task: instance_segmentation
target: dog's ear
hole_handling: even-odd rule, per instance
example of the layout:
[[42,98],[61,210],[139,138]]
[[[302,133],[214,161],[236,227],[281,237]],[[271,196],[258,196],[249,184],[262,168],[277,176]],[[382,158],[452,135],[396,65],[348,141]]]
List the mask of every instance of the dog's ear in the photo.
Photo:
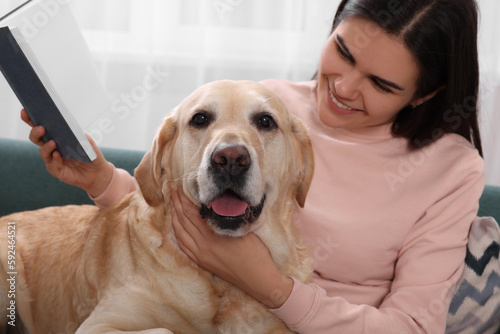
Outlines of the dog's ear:
[[164,203],[164,195],[162,191],[162,176],[164,172],[162,164],[163,155],[168,153],[176,136],[177,130],[177,126],[173,116],[171,116],[165,119],[153,142],[153,146],[144,156],[142,160],[134,172],[135,178],[141,190],[142,194],[148,205],[155,207]]
[[304,207],[306,198],[312,179],[314,171],[314,159],[311,141],[305,126],[298,118],[292,116],[292,131],[295,149],[302,154],[298,159],[294,159],[299,165],[297,166],[298,174],[297,173],[298,184],[296,190],[296,200],[300,207]]

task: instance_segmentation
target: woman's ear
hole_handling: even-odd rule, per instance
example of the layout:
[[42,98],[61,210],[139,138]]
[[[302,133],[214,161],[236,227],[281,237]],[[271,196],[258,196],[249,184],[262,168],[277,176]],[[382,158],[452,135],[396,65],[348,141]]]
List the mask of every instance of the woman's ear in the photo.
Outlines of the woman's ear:
[[414,100],[410,103],[411,107],[414,108],[422,104],[431,99],[439,92],[445,89],[446,88],[445,84],[434,91],[428,94],[423,97],[418,98]]

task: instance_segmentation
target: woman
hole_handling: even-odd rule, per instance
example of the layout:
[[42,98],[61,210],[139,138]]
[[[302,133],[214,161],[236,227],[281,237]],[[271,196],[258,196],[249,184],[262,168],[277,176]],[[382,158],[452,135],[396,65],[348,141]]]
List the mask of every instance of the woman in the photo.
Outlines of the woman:
[[[292,113],[301,118],[309,128],[315,154],[315,173],[305,208],[297,210],[297,227],[310,247],[316,263],[312,283],[306,284],[282,275],[272,261],[267,250],[254,234],[235,239],[216,236],[207,227],[197,213],[198,209],[179,191],[172,196],[175,209],[174,226],[179,244],[184,252],[205,269],[235,284],[266,305],[293,330],[302,333],[444,333],[447,312],[455,284],[462,272],[469,228],[478,211],[478,201],[483,189],[483,166],[480,136],[477,121],[478,67],[476,38],[477,32],[477,6],[473,0],[408,0],[403,2],[372,0],[345,0],[339,5],[329,38],[324,47],[315,79],[309,82],[295,83],[274,80],[263,82],[281,97]],[[43,128],[32,129],[30,139],[41,146],[40,154],[52,174],[68,183],[83,187],[99,206],[105,207],[136,187],[133,178],[124,172],[116,169],[100,155],[91,166],[62,160],[52,141],[42,145]]]

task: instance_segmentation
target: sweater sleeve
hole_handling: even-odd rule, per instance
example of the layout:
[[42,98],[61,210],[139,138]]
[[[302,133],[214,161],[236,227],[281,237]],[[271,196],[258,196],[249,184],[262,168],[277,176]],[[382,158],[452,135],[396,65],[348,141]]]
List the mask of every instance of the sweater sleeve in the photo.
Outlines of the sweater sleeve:
[[124,196],[131,192],[135,191],[139,188],[137,183],[134,177],[129,174],[126,170],[114,167],[112,179],[102,194],[96,197],[89,196],[100,209],[106,208],[114,203],[118,201]]
[[[479,198],[484,186],[482,166],[466,174],[458,184],[426,210],[410,231],[401,247],[390,291],[379,307],[352,304],[340,297],[327,295],[324,289],[314,284],[306,284],[296,280],[291,294],[285,303],[279,308],[271,311],[280,318],[293,330],[299,333],[313,334],[330,333],[393,333],[404,334],[422,333],[431,334],[444,333],[449,305],[457,282],[463,270],[469,228],[477,214]],[[348,268],[339,268],[339,270],[348,270]]]

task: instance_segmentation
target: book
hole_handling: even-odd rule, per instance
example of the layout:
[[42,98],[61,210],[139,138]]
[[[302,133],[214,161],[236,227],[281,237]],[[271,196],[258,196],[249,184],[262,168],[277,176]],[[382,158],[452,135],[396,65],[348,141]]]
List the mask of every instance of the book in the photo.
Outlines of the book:
[[109,109],[111,102],[92,60],[90,51],[68,4],[63,1],[49,0],[30,0],[0,19],[0,70],[17,97],[35,125],[43,125],[47,131],[43,141],[54,140],[62,157],[90,163],[95,159],[96,155],[75,115],[84,118],[90,113],[104,113]]

